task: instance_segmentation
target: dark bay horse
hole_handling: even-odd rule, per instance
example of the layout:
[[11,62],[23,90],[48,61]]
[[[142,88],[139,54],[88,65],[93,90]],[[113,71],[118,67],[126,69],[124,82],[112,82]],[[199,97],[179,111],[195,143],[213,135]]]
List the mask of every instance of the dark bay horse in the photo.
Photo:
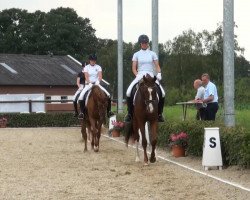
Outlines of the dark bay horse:
[[142,77],[144,78],[139,82],[139,86],[136,92],[134,100],[134,108],[132,120],[132,130],[128,131],[125,140],[127,144],[130,136],[132,136],[135,141],[136,145],[136,161],[139,161],[139,155],[138,146],[140,134],[139,136],[139,131],[141,132],[143,151],[144,149],[144,164],[146,165],[148,164],[147,147],[147,142],[145,134],[145,125],[147,121],[149,125],[149,136],[152,148],[150,162],[153,163],[156,161],[155,150],[157,141],[158,121],[158,102],[159,102],[157,94],[157,90],[155,80],[156,82],[156,77],[152,77],[148,74]]
[[85,111],[81,129],[82,136],[84,140],[85,144],[84,152],[85,151],[87,151],[87,138],[86,127],[90,133],[91,142],[91,146],[94,151],[97,152],[99,151],[99,144],[101,133],[101,129],[106,120],[107,109],[108,103],[108,98],[106,94],[101,90],[99,86],[95,85],[94,85],[91,90],[89,95],[88,100]]

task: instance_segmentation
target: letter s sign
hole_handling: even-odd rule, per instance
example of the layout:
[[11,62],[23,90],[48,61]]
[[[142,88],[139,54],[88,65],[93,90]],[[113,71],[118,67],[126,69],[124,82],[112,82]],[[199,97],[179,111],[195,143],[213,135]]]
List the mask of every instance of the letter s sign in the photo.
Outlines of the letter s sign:
[[215,137],[211,137],[209,140],[210,144],[209,145],[211,148],[215,148],[216,146],[216,141],[215,143],[216,139]]

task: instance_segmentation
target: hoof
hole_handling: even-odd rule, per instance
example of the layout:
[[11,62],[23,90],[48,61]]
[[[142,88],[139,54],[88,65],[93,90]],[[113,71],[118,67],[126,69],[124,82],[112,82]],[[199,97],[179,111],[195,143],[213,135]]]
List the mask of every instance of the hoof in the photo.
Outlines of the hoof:
[[94,152],[98,152],[99,151],[99,147],[94,146]]
[[144,166],[148,166],[149,165],[148,162],[144,162]]
[[150,158],[150,162],[153,163],[157,162],[156,161],[156,157],[152,157],[154,158]]
[[136,157],[135,162],[140,162],[140,161],[139,157]]

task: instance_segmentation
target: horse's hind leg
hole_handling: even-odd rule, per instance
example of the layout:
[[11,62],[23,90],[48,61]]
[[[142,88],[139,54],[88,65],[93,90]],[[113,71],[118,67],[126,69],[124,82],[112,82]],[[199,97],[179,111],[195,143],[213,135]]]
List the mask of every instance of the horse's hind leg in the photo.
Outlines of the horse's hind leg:
[[151,143],[152,149],[150,158],[150,162],[152,163],[156,162],[156,158],[155,151],[157,150],[155,150],[157,142],[157,123],[154,123],[150,125],[151,139]]

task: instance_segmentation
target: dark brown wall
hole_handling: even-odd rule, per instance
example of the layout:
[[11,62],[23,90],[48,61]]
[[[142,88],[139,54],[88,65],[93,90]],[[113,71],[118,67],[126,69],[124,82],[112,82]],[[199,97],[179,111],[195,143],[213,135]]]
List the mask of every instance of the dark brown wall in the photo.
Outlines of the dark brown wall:
[[75,109],[74,108],[72,103],[61,103],[59,104],[46,104],[46,108],[45,108],[47,112],[71,112]]

